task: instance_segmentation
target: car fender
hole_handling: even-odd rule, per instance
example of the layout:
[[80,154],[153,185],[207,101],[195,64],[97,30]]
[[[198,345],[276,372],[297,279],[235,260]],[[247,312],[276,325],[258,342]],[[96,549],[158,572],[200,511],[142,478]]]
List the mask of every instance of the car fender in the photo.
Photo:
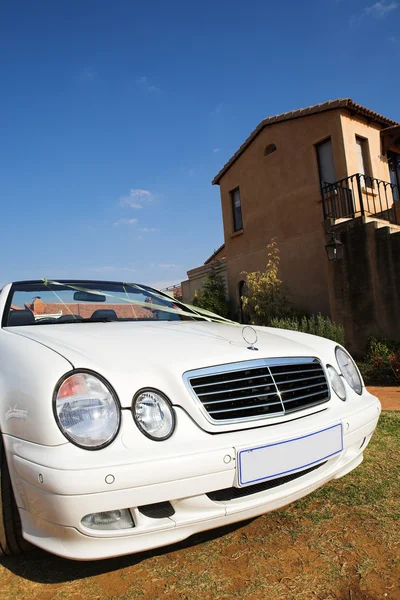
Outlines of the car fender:
[[0,429],[2,433],[32,442],[51,446],[67,443],[66,439],[58,427],[53,414],[53,393],[58,380],[74,367],[69,361],[57,353],[42,344],[20,335],[15,330],[12,332],[2,329],[0,335]]

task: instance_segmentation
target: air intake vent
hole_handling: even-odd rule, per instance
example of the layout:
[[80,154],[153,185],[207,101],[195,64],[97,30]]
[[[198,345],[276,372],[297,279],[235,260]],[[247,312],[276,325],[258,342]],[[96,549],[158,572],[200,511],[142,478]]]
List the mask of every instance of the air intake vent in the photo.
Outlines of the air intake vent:
[[233,487],[215,491],[206,494],[212,501],[228,501],[248,496],[256,493],[263,492],[288,483],[308,474],[326,464],[326,461],[320,464],[315,465],[305,470],[287,475],[267,481],[242,488],[237,488]]
[[150,518],[159,519],[173,516],[175,513],[173,506],[167,501],[163,502],[155,503],[147,505],[139,506],[138,509],[141,513]]

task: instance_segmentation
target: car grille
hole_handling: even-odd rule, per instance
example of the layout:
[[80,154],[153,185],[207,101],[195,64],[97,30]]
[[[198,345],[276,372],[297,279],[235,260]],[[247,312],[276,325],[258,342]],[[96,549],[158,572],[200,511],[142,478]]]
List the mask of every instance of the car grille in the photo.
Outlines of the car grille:
[[192,390],[210,418],[216,422],[243,420],[281,415],[315,406],[329,400],[329,387],[321,364],[316,358],[302,358],[298,359],[260,360],[199,370],[186,374],[186,378]]

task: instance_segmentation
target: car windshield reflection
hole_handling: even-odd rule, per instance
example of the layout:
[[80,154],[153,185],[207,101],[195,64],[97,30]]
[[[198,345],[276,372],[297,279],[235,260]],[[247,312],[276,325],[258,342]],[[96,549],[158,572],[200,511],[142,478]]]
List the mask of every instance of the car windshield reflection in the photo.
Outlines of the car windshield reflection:
[[183,304],[166,295],[148,286],[130,283],[91,281],[63,281],[24,282],[13,284],[9,297],[8,306],[3,319],[3,326],[11,327],[15,326],[65,324],[78,324],[92,322],[162,321],[178,321],[202,318]]

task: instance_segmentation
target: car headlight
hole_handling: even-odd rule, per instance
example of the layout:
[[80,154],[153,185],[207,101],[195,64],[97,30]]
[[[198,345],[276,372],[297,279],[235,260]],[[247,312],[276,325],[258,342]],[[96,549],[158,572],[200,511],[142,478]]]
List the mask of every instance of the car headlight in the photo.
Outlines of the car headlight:
[[363,383],[355,363],[348,353],[338,346],[336,349],[336,359],[341,372],[344,378],[349,385],[357,394],[361,395],[362,391]]
[[172,407],[168,399],[160,392],[156,390],[148,389],[139,391],[134,398],[132,406],[133,417],[139,429],[149,438],[158,441],[165,440],[171,436],[175,427],[175,415]]
[[102,448],[111,443],[117,434],[120,423],[120,409],[116,395],[109,384],[98,375],[90,372],[80,371],[66,376],[59,382],[54,395],[54,411],[57,423],[65,437],[75,444],[86,449],[97,449]]
[[332,366],[328,365],[327,367],[327,371],[332,388],[341,400],[346,401],[346,394],[345,387],[343,383],[342,379],[337,372]]

